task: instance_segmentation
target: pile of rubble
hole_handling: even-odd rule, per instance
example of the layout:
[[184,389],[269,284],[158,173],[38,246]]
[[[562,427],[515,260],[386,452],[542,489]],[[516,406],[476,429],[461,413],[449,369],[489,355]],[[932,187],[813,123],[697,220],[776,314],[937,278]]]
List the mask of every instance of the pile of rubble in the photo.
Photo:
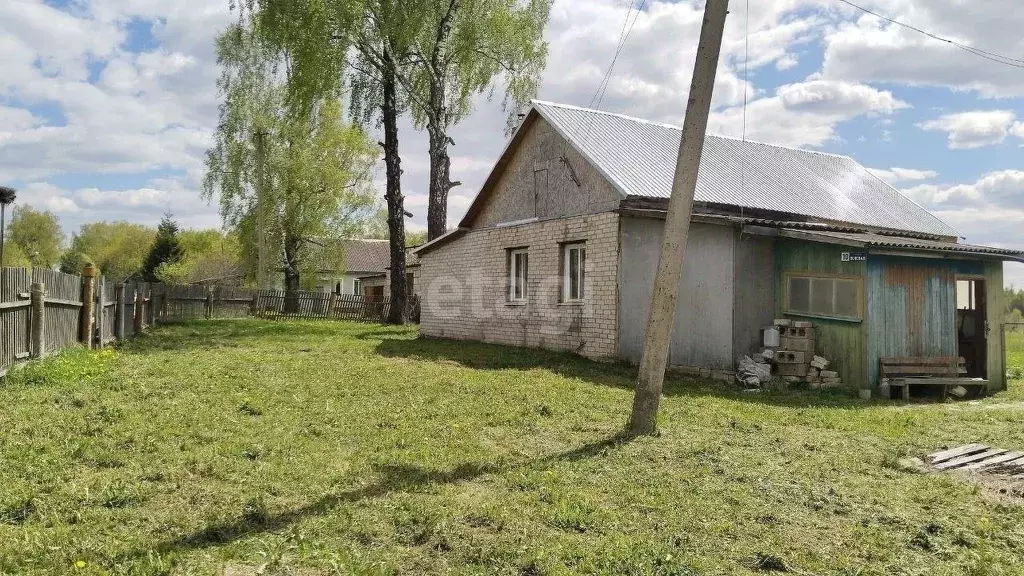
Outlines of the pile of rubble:
[[[842,381],[837,371],[829,370],[830,362],[827,358],[815,354],[815,331],[812,322],[776,319],[773,326],[764,330],[764,348],[756,359],[745,358],[741,363],[737,378],[740,382],[750,386],[762,384],[768,381],[773,373],[791,384],[806,383],[812,388],[834,388],[842,386]],[[765,378],[765,369],[769,370],[769,376]]]

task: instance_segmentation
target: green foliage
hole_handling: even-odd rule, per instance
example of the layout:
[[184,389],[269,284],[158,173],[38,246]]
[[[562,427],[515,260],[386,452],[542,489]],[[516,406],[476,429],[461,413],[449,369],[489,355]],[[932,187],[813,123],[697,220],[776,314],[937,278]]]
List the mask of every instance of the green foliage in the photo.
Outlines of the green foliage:
[[145,259],[156,236],[156,231],[146,226],[122,221],[84,224],[73,237],[70,248],[63,255],[60,262],[61,270],[66,273],[79,274],[86,263],[94,263],[108,280],[116,282],[139,276]]
[[[203,192],[207,198],[218,198],[225,225],[236,232],[243,248],[242,253],[250,275],[255,271],[262,225],[272,259],[271,266],[292,275],[304,267],[317,246],[358,230],[360,221],[372,214],[374,195],[371,185],[372,169],[378,154],[375,146],[362,129],[344,122],[337,83],[321,85],[306,100],[289,93],[290,87],[305,83],[313,72],[296,60],[303,52],[280,51],[265,41],[249,11],[242,7],[239,22],[229,27],[217,40],[217,55],[223,71],[217,86],[224,100],[213,147],[208,151]],[[263,170],[262,215],[259,210],[260,166]]]
[[749,575],[787,568],[790,574],[1024,574],[1024,509],[1013,495],[984,490],[959,475],[918,473],[889,463],[975,440],[1006,448],[1024,446],[1021,385],[976,403],[899,405],[861,401],[852,395],[789,391],[748,394],[730,386],[668,375],[658,437],[618,440],[632,395],[635,367],[593,362],[571,355],[469,342],[417,338],[416,329],[338,322],[223,320],[167,326],[103,351],[75,349],[10,373],[0,389],[4,434],[0,451],[0,573],[33,576],[57,574],[256,574],[259,568],[297,574],[521,574]]
[[166,214],[158,225],[156,237],[143,265],[141,276],[145,281],[154,282],[159,280],[158,269],[165,265],[174,265],[181,261],[184,255],[178,235],[178,226],[170,214]]
[[29,258],[19,245],[12,242],[13,243],[5,243],[2,263],[0,263],[0,267],[30,267],[31,263]]
[[12,245],[16,245],[24,255],[38,267],[50,268],[58,264],[62,253],[65,237],[57,216],[49,211],[38,211],[27,205],[20,205],[15,208],[13,216],[7,228],[7,243],[4,251],[11,249]]
[[178,236],[183,255],[179,261],[172,263],[165,263],[157,267],[156,276],[160,282],[172,284],[187,284],[216,281],[220,285],[243,284],[245,269],[241,253],[242,249],[237,234],[231,233],[226,234],[216,230],[184,230]]
[[508,125],[511,130],[517,123],[517,114],[537,94],[538,84],[546,65],[548,44],[543,37],[553,0],[413,0],[416,6],[409,9],[420,14],[413,50],[416,55],[408,69],[406,84],[410,93],[411,111],[417,125],[422,128],[433,121],[439,123],[445,132],[471,114],[473,98],[478,94],[495,91],[499,86],[504,88],[503,108],[508,112]]

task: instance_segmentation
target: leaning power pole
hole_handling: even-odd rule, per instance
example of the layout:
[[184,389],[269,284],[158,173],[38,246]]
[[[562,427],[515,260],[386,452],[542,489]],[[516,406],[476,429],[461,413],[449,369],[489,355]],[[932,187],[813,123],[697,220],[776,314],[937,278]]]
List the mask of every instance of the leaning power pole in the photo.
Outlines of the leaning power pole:
[[683,265],[701,156],[704,142],[726,17],[728,13],[728,0],[707,0],[698,47],[673,184],[664,230],[661,250],[648,317],[643,350],[632,411],[626,432],[632,435],[651,434],[655,432],[657,414],[667,365],[679,286]]

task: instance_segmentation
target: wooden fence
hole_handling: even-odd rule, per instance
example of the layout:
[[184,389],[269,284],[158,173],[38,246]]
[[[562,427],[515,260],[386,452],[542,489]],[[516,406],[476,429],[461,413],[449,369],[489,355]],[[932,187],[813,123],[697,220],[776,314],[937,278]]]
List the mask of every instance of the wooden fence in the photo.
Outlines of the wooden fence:
[[233,318],[254,317],[270,319],[322,320],[340,320],[382,322],[386,318],[390,308],[389,298],[368,299],[361,296],[314,292],[289,292],[274,290],[260,290],[232,287],[154,285],[152,297],[158,310],[156,322],[185,320],[203,318]]
[[379,322],[386,320],[390,307],[390,299],[328,293],[257,290],[233,287],[179,286],[137,282],[115,283],[95,274],[95,269],[87,268],[82,275],[66,274],[46,269],[2,268],[0,272],[0,377],[18,361],[46,356],[73,345],[100,347],[132,336],[157,323],[206,318],[235,318],[254,317],[271,319],[340,320]]

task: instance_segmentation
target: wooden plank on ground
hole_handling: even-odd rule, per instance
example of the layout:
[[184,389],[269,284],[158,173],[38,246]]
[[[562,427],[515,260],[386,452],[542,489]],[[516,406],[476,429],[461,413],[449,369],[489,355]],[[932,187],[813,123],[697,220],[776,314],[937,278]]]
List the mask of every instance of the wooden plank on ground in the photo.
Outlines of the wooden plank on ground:
[[881,358],[880,362],[884,365],[946,365],[965,364],[965,359],[956,357],[894,357],[890,358]]
[[1002,464],[1009,464],[1016,460],[1024,458],[1024,453],[1020,452],[1006,452],[1006,453],[981,461],[970,464],[964,467],[964,469],[971,470],[981,470]]
[[978,453],[966,455],[951,459],[933,466],[937,470],[947,470],[960,468],[968,464],[988,459],[1002,454],[1008,451],[1004,449],[989,449]]
[[967,370],[963,365],[958,368],[953,366],[939,366],[935,365],[927,366],[912,366],[900,365],[898,366],[887,366],[883,369],[886,375],[936,375],[953,376],[957,374],[966,374]]
[[966,445],[937,452],[928,456],[932,464],[943,462],[947,460],[970,454],[981,452],[988,449],[988,446],[978,443],[972,443]]

